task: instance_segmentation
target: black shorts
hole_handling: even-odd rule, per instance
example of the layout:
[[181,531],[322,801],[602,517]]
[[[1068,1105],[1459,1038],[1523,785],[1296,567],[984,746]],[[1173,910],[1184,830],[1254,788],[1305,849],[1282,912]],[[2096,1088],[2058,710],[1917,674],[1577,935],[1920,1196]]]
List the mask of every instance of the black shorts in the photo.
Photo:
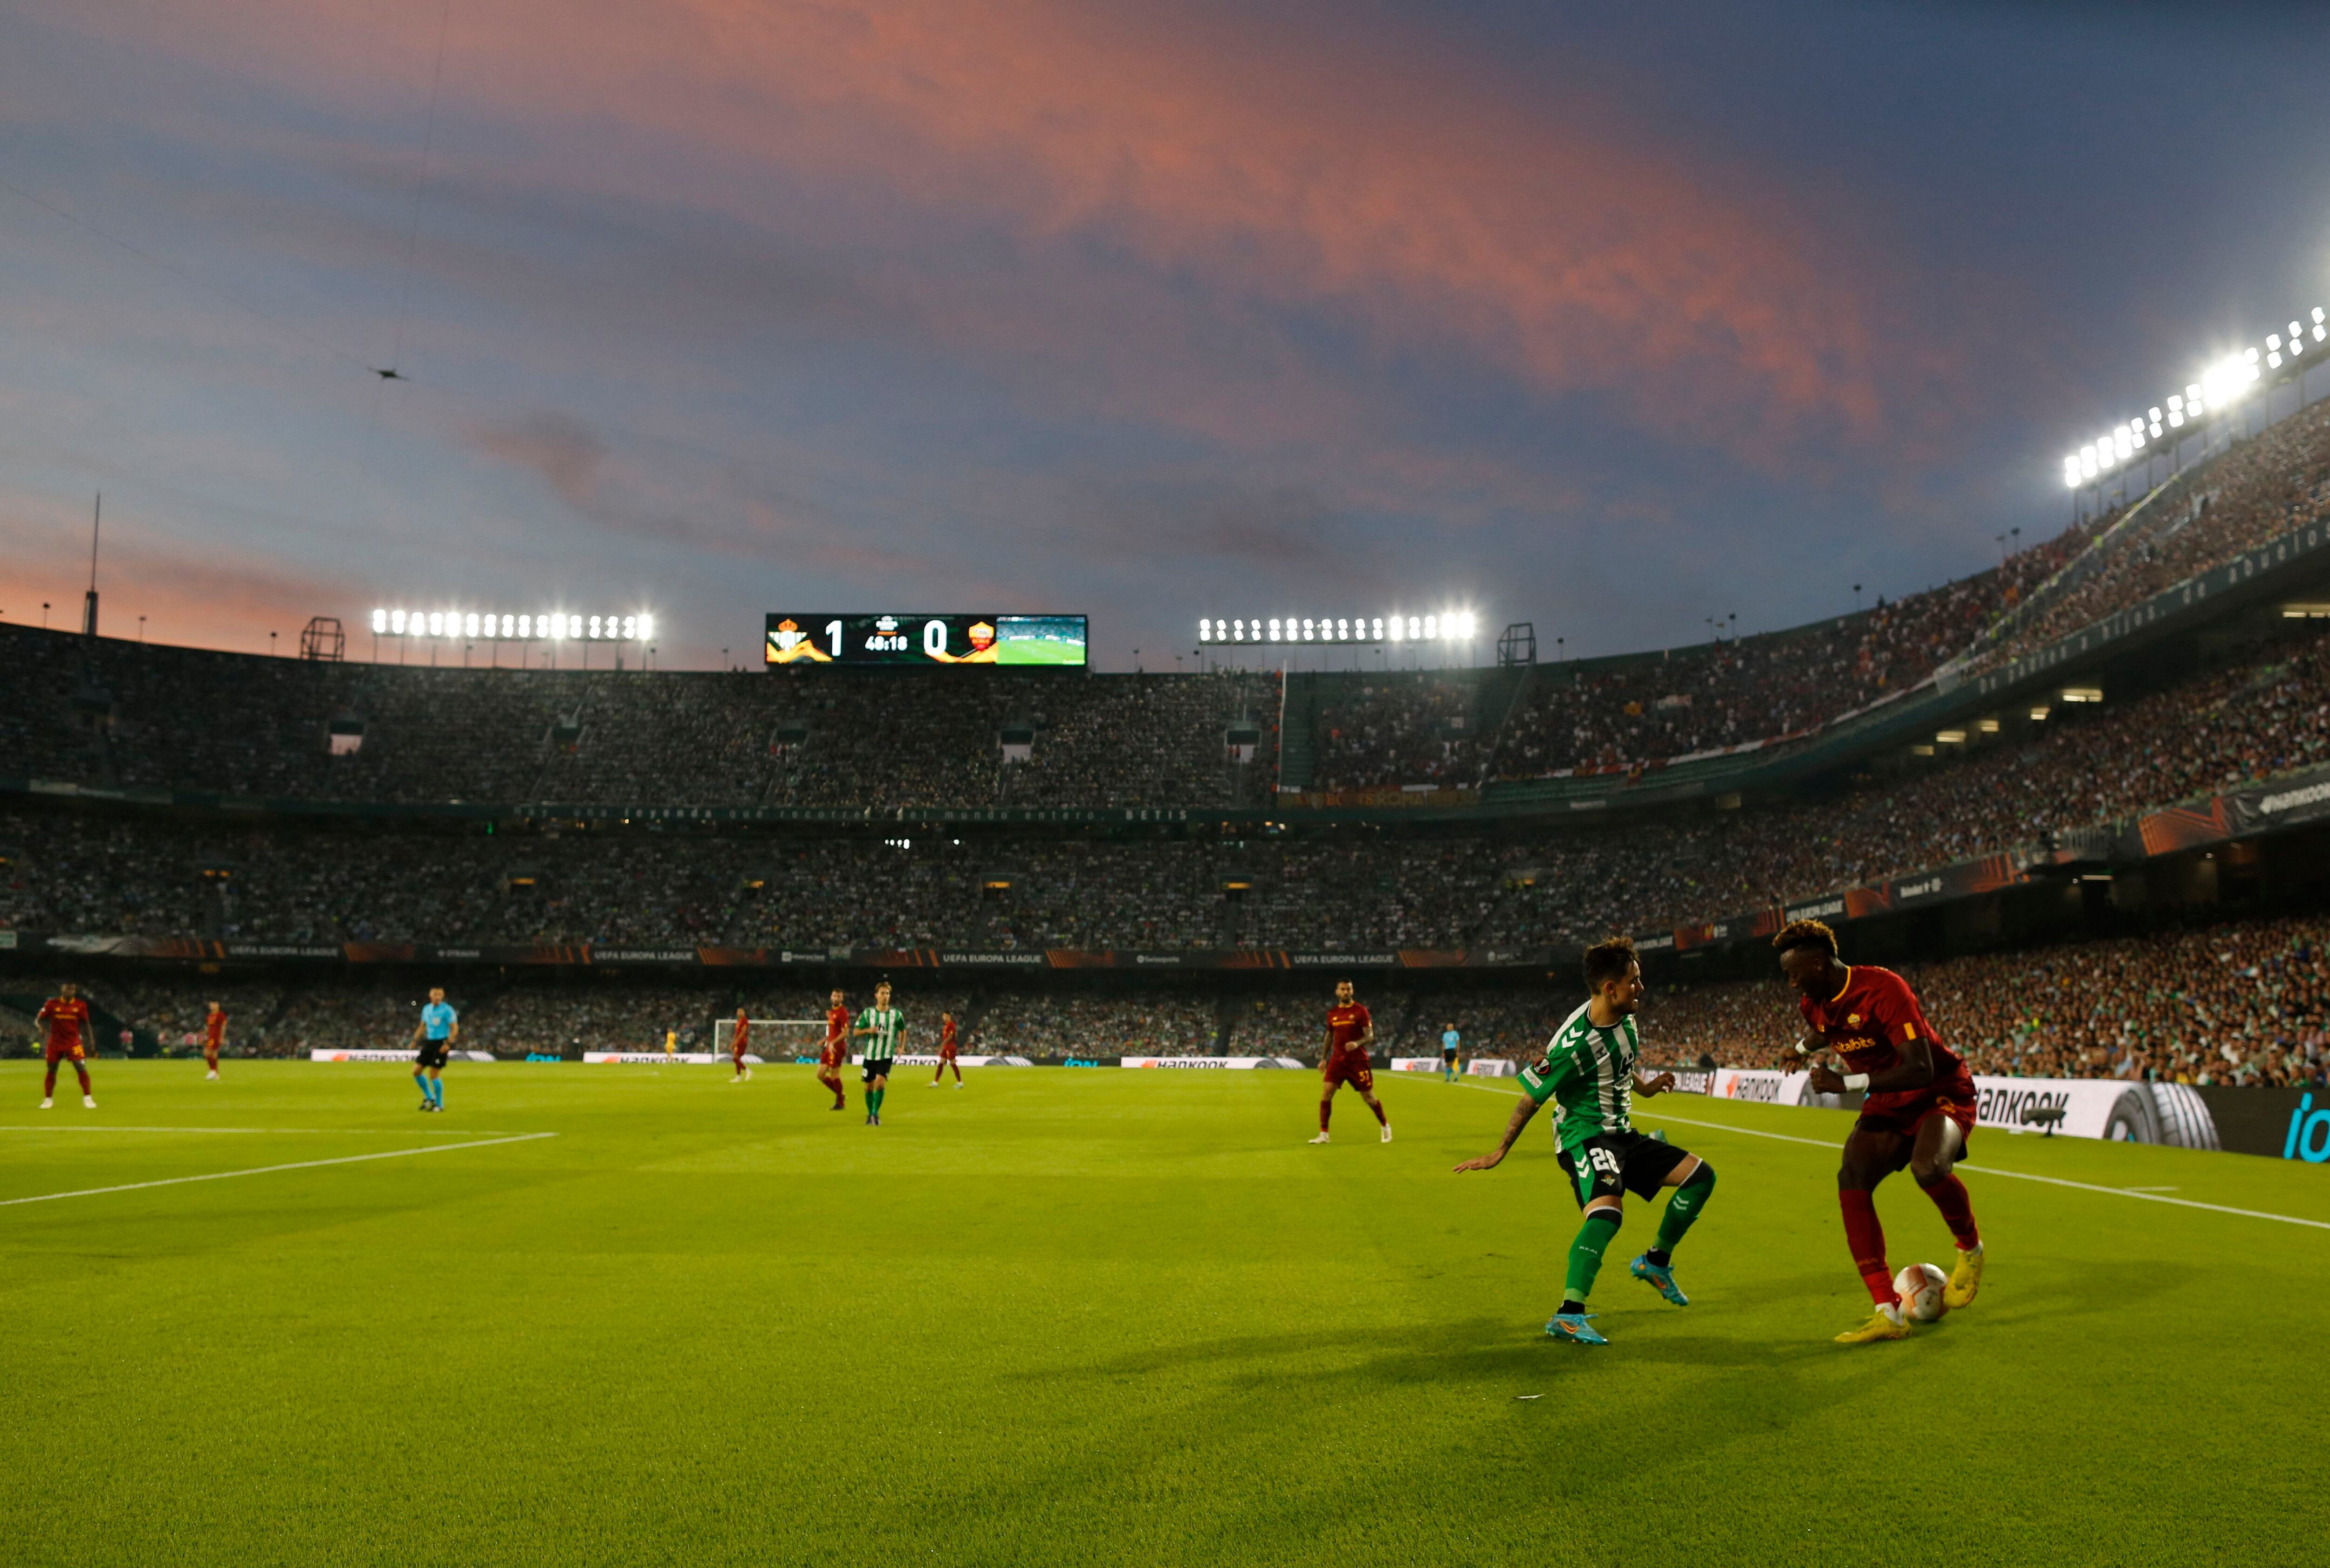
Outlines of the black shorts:
[[1624,1190],[1646,1200],[1655,1196],[1669,1175],[1690,1156],[1688,1151],[1637,1131],[1593,1137],[1575,1151],[1562,1151],[1558,1159],[1569,1178],[1581,1210],[1595,1199],[1618,1196]]
[[862,1061],[862,1082],[870,1082],[877,1077],[886,1078],[891,1074],[895,1066],[895,1058],[877,1059],[867,1058]]
[[1442,1057],[1444,1063],[1454,1063],[1459,1058],[1457,1050],[1443,1048]]
[[442,1041],[424,1041],[416,1057],[416,1066],[420,1068],[432,1068],[441,1070],[450,1061],[450,1043]]

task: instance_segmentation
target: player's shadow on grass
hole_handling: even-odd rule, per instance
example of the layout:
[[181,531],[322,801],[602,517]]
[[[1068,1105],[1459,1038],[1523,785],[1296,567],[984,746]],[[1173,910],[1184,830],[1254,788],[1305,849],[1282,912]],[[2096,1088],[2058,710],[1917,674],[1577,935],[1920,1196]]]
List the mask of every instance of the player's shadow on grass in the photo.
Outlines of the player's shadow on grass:
[[[1066,1375],[1128,1382],[1174,1372],[1208,1367],[1246,1387],[1310,1386],[1338,1381],[1384,1386],[1492,1382],[1518,1377],[1539,1383],[1583,1369],[1605,1352],[1556,1343],[1537,1324],[1477,1318],[1418,1330],[1402,1343],[1388,1343],[1382,1330],[1238,1337],[1154,1346],[1071,1371]],[[1708,1366],[1770,1367],[1811,1353],[1814,1346],[1779,1346],[1745,1335],[1738,1338],[1646,1337],[1627,1345],[1628,1358]],[[1064,1375],[1057,1368],[1021,1374],[1029,1381],[1047,1381]]]

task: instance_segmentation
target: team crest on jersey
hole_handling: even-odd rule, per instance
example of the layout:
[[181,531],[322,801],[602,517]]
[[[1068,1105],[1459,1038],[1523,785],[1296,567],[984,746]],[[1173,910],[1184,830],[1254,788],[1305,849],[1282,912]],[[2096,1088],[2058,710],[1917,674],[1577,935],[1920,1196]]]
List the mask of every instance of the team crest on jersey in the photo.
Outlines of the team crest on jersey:
[[1861,1021],[1861,1015],[1856,1012],[1849,1014],[1846,1022],[1849,1026],[1858,1026]]

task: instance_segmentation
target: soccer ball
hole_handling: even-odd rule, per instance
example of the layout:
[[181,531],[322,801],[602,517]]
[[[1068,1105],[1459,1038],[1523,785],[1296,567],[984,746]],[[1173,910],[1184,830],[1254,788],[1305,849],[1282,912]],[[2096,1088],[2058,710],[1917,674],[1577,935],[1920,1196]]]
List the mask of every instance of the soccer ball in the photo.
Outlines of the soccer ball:
[[1928,1263],[1907,1265],[1897,1273],[1892,1284],[1906,1318],[1918,1322],[1931,1322],[1938,1319],[1947,1311],[1943,1291],[1948,1278],[1937,1266]]

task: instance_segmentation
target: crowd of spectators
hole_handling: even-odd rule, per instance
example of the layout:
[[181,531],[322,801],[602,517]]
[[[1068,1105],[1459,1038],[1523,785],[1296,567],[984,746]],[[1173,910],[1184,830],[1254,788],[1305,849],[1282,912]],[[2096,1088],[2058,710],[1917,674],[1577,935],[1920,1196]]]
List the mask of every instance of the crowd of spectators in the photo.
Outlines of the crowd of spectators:
[[[1971,956],[1903,968],[1941,1037],[1982,1075],[2112,1078],[2194,1083],[2330,1086],[2330,918],[2311,916],[2213,925],[2156,935]],[[900,987],[909,1053],[934,1051],[942,1009],[956,1013],[964,1053],[1069,1056],[1252,1054],[1319,1058],[1328,1003],[1325,986],[1222,997],[1196,989],[1115,994],[1006,984],[974,991],[907,980]],[[725,1050],[727,1021],[740,1000],[753,1019],[819,1019],[825,993],[795,984],[725,988],[589,978],[525,985],[453,971],[446,978],[462,1023],[461,1045],[505,1058],[603,1050],[659,1051],[669,1030],[685,1050]],[[228,1015],[228,1055],[298,1056],[313,1049],[397,1049],[410,1041],[423,997],[416,986],[341,975],[279,982],[142,976],[81,978],[96,1006],[155,1036],[167,1054],[195,1053],[208,1001],[221,1000]],[[1534,1056],[1583,992],[1550,982],[1517,987],[1440,978],[1428,991],[1366,984],[1381,1055],[1435,1055],[1444,1025],[1457,1025],[1464,1058]],[[1655,988],[1640,1012],[1647,1067],[1770,1067],[1802,1032],[1794,993],[1776,974],[1771,979]],[[806,1026],[756,1034],[753,1048],[768,1060],[811,1052],[820,1031]],[[53,994],[55,976],[0,982],[0,993]]]
[[1312,789],[1331,791],[1410,786],[1469,787],[1479,783],[1483,770],[1483,715],[1477,710],[1481,686],[1474,673],[1385,672],[1339,688],[1334,698],[1321,704],[1312,725]]
[[1157,993],[1132,997],[1012,989],[987,997],[973,1033],[978,1052],[990,1054],[1086,1058],[1105,1055],[1192,1056],[1215,1053],[1219,1030],[1218,1006],[1213,997],[1185,993]]
[[1975,636],[2088,546],[2098,525],[2078,523],[2060,535],[2012,556],[2003,566],[1891,602],[1880,598],[1875,609],[1773,634],[1722,640],[1654,656],[1539,666],[1524,704],[1497,736],[1492,770],[1501,779],[1522,779],[1572,770],[1625,768],[1797,733],[1914,687],[1971,644]]
[[[1267,672],[1116,675],[1004,671],[706,673],[455,668],[270,658],[128,643],[0,625],[0,651],[12,678],[0,687],[0,764],[14,775],[117,788],[166,788],[264,798],[421,803],[549,801],[651,807],[1215,806],[1265,802],[1275,793],[1279,675]],[[1248,723],[1263,732],[1248,762],[1233,760],[1228,732]],[[1025,736],[1026,754],[1005,762],[1005,732]]]
[[[1939,1037],[1982,1074],[2000,1076],[2125,1078],[2203,1084],[2330,1085],[2330,918],[2310,917],[2215,925],[2175,933],[1961,958],[1904,968]],[[1672,1064],[1769,1068],[1803,1031],[1793,992],[1776,975],[1771,980],[1702,986],[1653,996],[1640,1014],[1647,1049]]]
[[2117,528],[2107,528],[2098,546],[1992,629],[1962,666],[1970,674],[2012,661],[2295,529],[2320,520],[2330,506],[2330,401],[2313,405],[2238,444],[2218,458],[2183,472]]
[[1178,949],[1246,947],[1348,952],[1559,945],[1731,916],[2064,836],[2240,782],[2330,762],[2330,628],[2294,621],[2286,638],[2146,695],[2054,709],[2042,723],[2013,714],[2002,732],[1905,771],[1861,779],[1832,797],[1510,836],[1403,836],[1359,827],[1321,836],[1037,837],[999,829],[966,836],[655,825],[491,834],[426,824],[286,820],[240,826],[162,815],[101,816],[21,809],[0,815],[0,929],[319,943],[374,940],[772,947]]

